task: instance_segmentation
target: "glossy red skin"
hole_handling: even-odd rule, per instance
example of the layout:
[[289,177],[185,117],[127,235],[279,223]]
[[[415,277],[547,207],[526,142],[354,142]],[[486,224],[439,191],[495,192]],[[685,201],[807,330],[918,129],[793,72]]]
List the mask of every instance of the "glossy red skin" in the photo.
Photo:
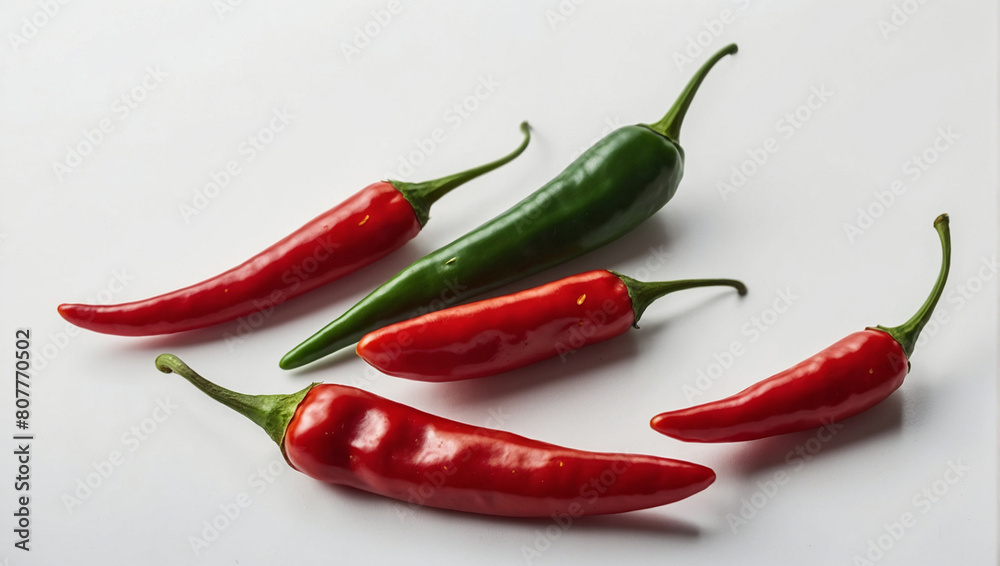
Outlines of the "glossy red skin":
[[335,207],[318,216],[282,240],[238,266],[212,278],[178,290],[144,300],[114,305],[62,304],[58,310],[66,320],[80,327],[97,332],[126,336],[143,336],[175,333],[209,326],[267,309],[353,272],[381,258],[402,246],[420,231],[421,225],[412,207],[399,190],[387,182],[377,182],[366,187]]
[[313,387],[300,403],[285,432],[282,449],[290,465],[314,479],[360,489],[412,504],[483,514],[517,517],[581,516],[624,512],[667,504],[688,497],[712,484],[716,476],[711,469],[691,463],[645,455],[589,452],[555,446],[502,431],[477,427],[435,416],[352,387],[328,384]]
[[357,345],[357,353],[370,364],[386,374],[414,380],[439,382],[469,379],[494,375],[559,355],[624,333],[633,325],[635,318],[627,288],[620,278],[604,269],[582,273],[520,292],[445,309],[393,324],[365,335]]
[[682,440],[696,442],[725,442],[751,440],[815,428],[859,414],[884,400],[902,384],[908,370],[908,363],[902,346],[886,332],[869,329],[848,336],[803,362],[770,377],[728,398],[684,409],[659,414],[651,420],[651,426],[660,433]]

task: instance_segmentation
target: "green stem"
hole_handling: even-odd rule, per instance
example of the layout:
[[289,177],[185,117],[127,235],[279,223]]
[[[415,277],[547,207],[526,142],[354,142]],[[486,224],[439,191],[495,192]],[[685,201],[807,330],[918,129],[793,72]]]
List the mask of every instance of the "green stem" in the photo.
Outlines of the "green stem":
[[938,277],[928,298],[913,317],[901,325],[894,327],[878,326],[874,328],[889,333],[902,347],[907,358],[910,358],[920,333],[923,328],[931,318],[933,311],[941,296],[950,270],[951,246],[949,223],[949,218],[947,214],[942,214],[934,220],[934,226],[939,236],[942,248],[942,260]]
[[679,136],[682,122],[696,92],[708,73],[717,62],[727,55],[737,54],[738,48],[736,44],[729,44],[715,54],[696,72],[669,111],[657,122],[648,126],[653,130],[665,136],[675,143],[679,143]]
[[299,392],[289,395],[248,395],[235,392],[214,384],[201,376],[173,354],[160,354],[155,361],[156,368],[165,373],[176,373],[186,379],[196,387],[213,399],[237,411],[264,429],[283,451],[283,438],[288,425],[301,401],[316,384],[312,384]]
[[526,122],[521,122],[520,128],[524,136],[522,143],[510,154],[493,161],[468,170],[434,180],[417,183],[411,183],[390,180],[389,182],[400,191],[413,207],[421,226],[425,225],[429,218],[429,210],[432,204],[449,192],[465,183],[497,168],[509,162],[521,154],[527,146],[530,140],[530,125]]
[[747,294],[746,285],[740,281],[732,279],[698,279],[674,281],[642,282],[613,271],[610,271],[624,282],[631,300],[634,314],[634,320],[633,324],[637,329],[639,320],[646,309],[652,302],[667,294],[682,290],[700,287],[719,286],[727,286],[735,288],[741,297]]

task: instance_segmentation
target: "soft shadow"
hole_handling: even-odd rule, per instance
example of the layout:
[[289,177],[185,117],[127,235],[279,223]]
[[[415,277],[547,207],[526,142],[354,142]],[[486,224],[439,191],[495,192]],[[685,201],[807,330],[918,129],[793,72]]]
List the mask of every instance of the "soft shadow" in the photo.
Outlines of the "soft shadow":
[[[328,307],[351,297],[362,298],[410,264],[432,251],[429,246],[418,241],[409,243],[389,256],[365,268],[277,306],[254,326],[249,323],[256,315],[248,315],[240,319],[201,329],[169,335],[138,338],[128,344],[127,348],[142,351],[162,351],[197,344],[211,344],[236,339],[240,340],[241,347],[246,347],[245,342],[253,340],[256,333],[283,327],[308,314],[323,310],[330,310],[329,322],[344,313]],[[470,297],[469,301],[482,299],[532,287],[587,270],[608,268],[630,259],[640,259],[648,256],[650,245],[660,246],[669,239],[667,225],[661,216],[654,216],[623,237],[599,249],[561,265],[479,296]],[[295,371],[291,374],[304,376],[327,370],[355,357],[352,347],[344,349]],[[278,358],[297,344],[280,344]]]
[[[639,351],[637,337],[630,332],[613,339],[583,348],[567,356],[565,361],[557,357],[546,360],[521,368],[493,376],[431,385],[448,389],[449,394],[454,394],[459,402],[465,404],[494,404],[505,398],[519,395],[524,391],[541,386],[550,386],[569,379],[577,380],[579,387],[586,387],[587,380],[605,378],[601,369],[618,363],[622,360],[637,355]],[[643,376],[632,376],[639,379]],[[619,376],[623,379],[629,376]]]
[[333,368],[351,360],[361,359],[356,354],[355,346],[351,345],[326,356],[320,359],[303,366],[286,371],[285,373],[292,377],[303,377],[312,376],[318,373],[330,372]]
[[701,534],[701,529],[695,524],[655,513],[639,511],[613,515],[607,515],[584,517],[574,522],[574,528],[584,531],[595,531],[612,532],[616,531],[643,532],[659,535],[669,535],[690,538],[698,538]]
[[[493,296],[510,293],[545,284],[552,281],[587,271],[602,269],[616,269],[630,260],[646,259],[650,254],[649,248],[669,247],[670,235],[670,226],[661,215],[654,215],[635,229],[609,244],[566,262],[523,279],[504,286],[483,296]],[[635,276],[632,272],[624,275]]]
[[[733,458],[733,473],[751,476],[770,469],[785,467],[792,461],[808,461],[825,458],[834,453],[887,436],[900,434],[903,416],[903,391],[898,391],[883,402],[861,414],[833,424],[825,430],[819,428],[741,443]],[[822,442],[822,438],[828,438],[828,442]]]
[[350,297],[360,300],[386,281],[418,259],[431,252],[432,248],[425,242],[417,240],[408,243],[400,249],[364,268],[303,295],[280,306],[269,325],[277,327],[287,324],[304,315],[319,311],[327,311],[330,317],[323,324],[333,321],[341,315],[346,308],[332,309],[330,305]]
[[[649,242],[663,242],[666,238],[666,229],[663,223],[650,219],[635,230],[601,249],[561,265],[481,295],[470,297],[466,302],[471,302],[518,291],[547,283],[560,278],[585,271],[604,268],[616,262],[600,259],[606,255],[616,257],[618,261],[630,257],[644,257],[648,254]],[[293,376],[306,376],[326,371],[356,357],[353,348],[348,347],[305,366],[291,371]],[[377,274],[377,282],[364,288],[361,293],[365,294],[394,275],[400,270],[432,250],[428,249],[414,255],[396,270],[388,269]],[[303,311],[294,311],[284,316],[293,317]],[[644,247],[637,244],[645,241]]]
[[[465,524],[475,522],[487,527],[496,526],[511,526],[532,531],[556,525],[554,519],[547,517],[508,517],[465,512],[412,504],[350,487],[332,484],[323,484],[324,488],[329,491],[333,500],[342,499],[360,506],[389,506],[403,525],[411,517],[425,515],[446,520],[457,520]],[[575,517],[565,530],[574,530],[582,532],[627,533],[644,533],[657,536],[672,536],[688,538],[695,538],[701,535],[701,529],[693,523],[662,515],[657,508],[616,514]],[[331,501],[331,506],[336,505],[336,501]]]
[[[222,342],[232,339],[242,340],[241,345],[252,342],[256,333],[282,327],[305,315],[318,311],[329,311],[329,323],[342,313],[329,306],[351,297],[362,298],[390,277],[430,251],[427,246],[416,243],[409,243],[401,249],[369,266],[276,306],[268,314],[253,314],[205,328],[167,335],[133,338],[127,347],[140,351],[163,350],[191,345]],[[297,344],[281,344],[282,351],[277,353],[278,358]],[[300,341],[308,338],[310,334],[303,334]],[[309,332],[319,331],[318,327]]]
[[[446,387],[464,403],[496,403],[498,399],[519,395],[524,391],[537,387],[553,385],[568,379],[575,379],[584,388],[588,379],[606,379],[607,372],[601,370],[654,348],[670,350],[673,346],[663,340],[671,325],[682,324],[687,316],[695,316],[708,304],[733,299],[723,292],[715,296],[708,296],[669,316],[648,324],[643,323],[640,329],[631,329],[624,334],[605,341],[581,348],[562,358],[556,357],[500,374],[476,379],[432,384],[438,387]],[[646,378],[641,375],[619,375],[615,379],[621,380],[632,379],[641,380]],[[684,352],[677,352],[678,357]]]
[[231,323],[224,323],[218,325],[174,334],[140,337],[124,337],[122,347],[127,350],[138,351],[167,351],[177,348],[197,344],[215,343],[225,339],[225,328]]
[[[649,335],[650,337],[673,325],[683,323],[685,319],[694,316],[699,317],[704,315],[704,311],[714,304],[732,301],[737,301],[742,299],[735,290],[727,287],[709,287],[700,289],[702,298],[689,304],[683,308],[675,310],[669,315],[658,316],[654,311],[656,307],[656,303],[647,310],[637,329],[632,329],[643,336]],[[670,300],[669,296],[658,300],[665,303]],[[683,291],[690,294],[698,293],[699,290]]]

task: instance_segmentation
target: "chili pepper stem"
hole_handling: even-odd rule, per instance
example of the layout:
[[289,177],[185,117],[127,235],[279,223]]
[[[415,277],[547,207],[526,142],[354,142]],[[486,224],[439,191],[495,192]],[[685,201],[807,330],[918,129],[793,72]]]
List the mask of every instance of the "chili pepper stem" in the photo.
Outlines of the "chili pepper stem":
[[914,349],[921,330],[929,321],[942,294],[950,269],[951,247],[949,220],[948,214],[942,214],[934,220],[934,226],[939,236],[942,248],[942,261],[938,277],[930,294],[924,303],[913,317],[901,325],[894,327],[875,326],[875,328],[889,334],[901,345],[908,360]]
[[726,46],[712,56],[708,61],[703,64],[691,79],[674,104],[666,114],[656,123],[649,125],[651,129],[677,143],[679,142],[679,136],[682,122],[698,88],[714,65],[725,56],[737,53],[739,47],[734,43]]
[[434,180],[416,183],[410,183],[399,181],[388,181],[400,191],[413,208],[421,225],[425,225],[429,217],[429,210],[432,204],[447,193],[463,184],[497,168],[511,161],[522,153],[530,142],[530,127],[527,121],[520,123],[520,128],[524,136],[522,143],[512,152],[498,159],[471,169]]
[[288,395],[248,395],[232,391],[211,382],[201,376],[173,354],[164,353],[158,356],[155,361],[156,368],[165,373],[177,373],[213,399],[231,408],[245,416],[265,430],[284,452],[283,443],[285,431],[299,404],[316,383],[311,384],[301,391]]
[[634,313],[634,319],[633,326],[638,328],[639,319],[650,304],[665,295],[677,291],[699,287],[720,286],[729,286],[735,288],[740,296],[746,295],[747,291],[745,284],[740,281],[732,279],[698,279],[674,281],[644,282],[625,276],[615,271],[610,272],[622,280],[626,287],[629,296],[631,300]]

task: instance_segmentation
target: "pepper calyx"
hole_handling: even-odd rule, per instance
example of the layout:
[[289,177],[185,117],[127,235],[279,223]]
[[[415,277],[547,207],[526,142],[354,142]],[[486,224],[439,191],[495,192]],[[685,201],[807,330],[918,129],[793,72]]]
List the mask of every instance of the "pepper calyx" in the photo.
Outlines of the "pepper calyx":
[[155,361],[156,368],[164,373],[177,373],[211,398],[237,411],[264,429],[284,453],[283,441],[287,428],[299,405],[312,388],[319,384],[314,382],[300,391],[287,395],[247,395],[224,388],[204,378],[173,354],[166,353],[158,356]]
[[682,123],[688,109],[700,85],[717,62],[726,56],[735,54],[739,51],[737,44],[733,43],[724,47],[716,53],[697,70],[673,105],[663,117],[657,122],[646,126],[654,131],[666,137],[674,143],[679,145],[679,136]]
[[414,183],[392,180],[386,181],[395,187],[412,206],[421,226],[425,226],[429,218],[429,213],[431,205],[447,193],[463,184],[497,168],[511,161],[522,153],[530,142],[530,125],[525,121],[520,124],[520,129],[524,137],[520,145],[512,152],[494,161],[457,173],[434,180]]
[[939,236],[942,249],[942,259],[938,276],[930,294],[918,311],[907,322],[895,327],[887,327],[879,325],[873,328],[887,333],[900,344],[908,361],[911,356],[923,327],[930,321],[934,310],[941,296],[949,274],[951,254],[951,245],[949,221],[949,214],[941,214],[934,220],[934,227]]
[[720,286],[729,286],[735,288],[740,296],[746,295],[747,289],[743,282],[732,279],[697,279],[670,281],[642,282],[611,270],[607,270],[612,274],[621,279],[625,286],[631,300],[634,315],[633,326],[638,329],[638,322],[645,310],[651,303],[665,295],[677,291],[699,287]]

